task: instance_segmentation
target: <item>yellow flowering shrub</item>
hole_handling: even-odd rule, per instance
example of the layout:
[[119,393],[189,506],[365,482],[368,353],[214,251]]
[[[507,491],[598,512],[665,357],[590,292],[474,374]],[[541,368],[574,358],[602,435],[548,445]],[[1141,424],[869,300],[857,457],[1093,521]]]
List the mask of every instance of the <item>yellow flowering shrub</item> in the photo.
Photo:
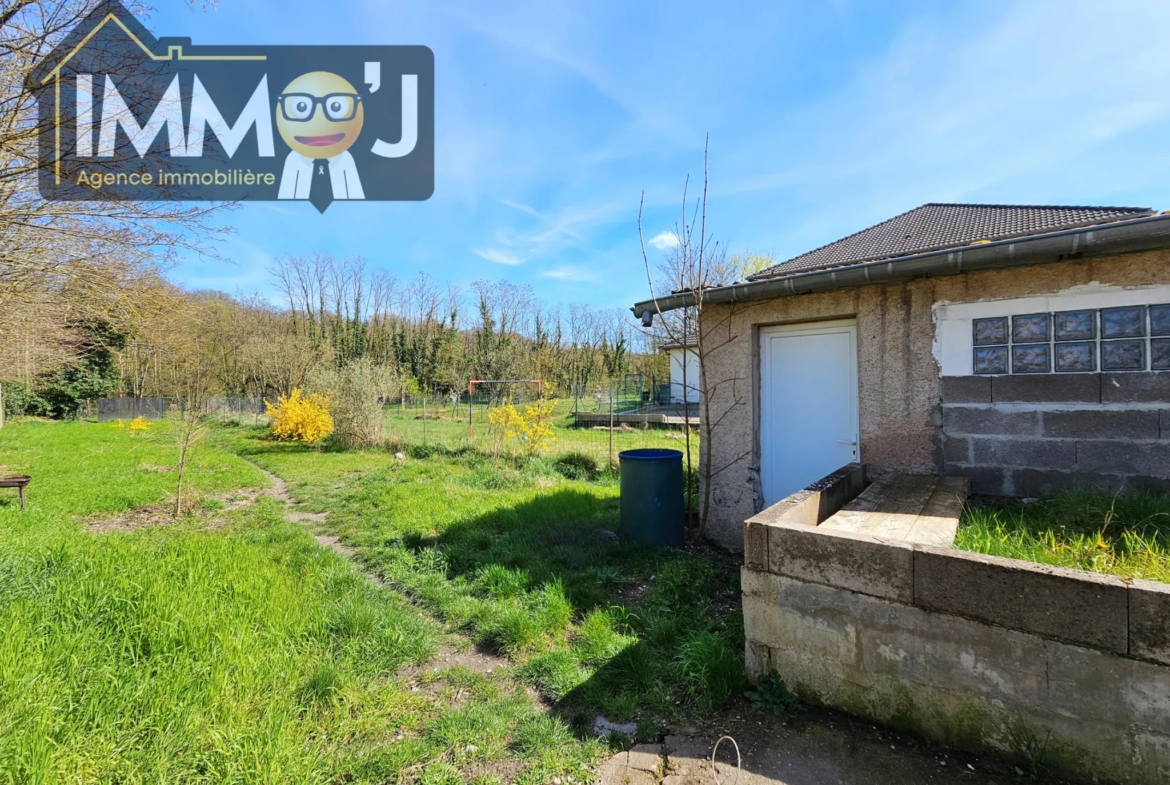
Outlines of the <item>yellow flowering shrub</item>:
[[299,441],[311,444],[317,443],[333,432],[334,422],[330,412],[330,399],[326,396],[315,393],[304,395],[297,387],[287,396],[280,396],[277,406],[265,401],[267,412],[272,419],[270,432],[273,438],[283,441]]
[[529,457],[547,449],[554,438],[554,431],[552,423],[555,400],[544,399],[524,407],[522,413],[509,403],[490,411],[488,417],[490,425],[498,429],[504,439],[514,438],[518,440]]
[[149,431],[151,427],[150,423],[140,416],[126,423],[120,419],[111,427],[128,432],[132,434]]

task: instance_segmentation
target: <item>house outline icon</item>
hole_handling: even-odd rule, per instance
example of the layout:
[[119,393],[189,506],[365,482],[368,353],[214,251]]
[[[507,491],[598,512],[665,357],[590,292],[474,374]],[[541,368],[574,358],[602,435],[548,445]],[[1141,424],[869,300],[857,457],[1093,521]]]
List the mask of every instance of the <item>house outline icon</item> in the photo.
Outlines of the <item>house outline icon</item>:
[[166,54],[156,54],[154,48],[159,41],[117,0],[107,0],[82,20],[27,78],[26,87],[38,90],[54,80],[54,175],[56,184],[61,184],[61,77],[63,68],[84,48],[103,27],[112,22],[124,32],[149,60],[156,62],[175,61],[265,61],[266,55],[189,54],[183,50],[188,44],[168,45]]

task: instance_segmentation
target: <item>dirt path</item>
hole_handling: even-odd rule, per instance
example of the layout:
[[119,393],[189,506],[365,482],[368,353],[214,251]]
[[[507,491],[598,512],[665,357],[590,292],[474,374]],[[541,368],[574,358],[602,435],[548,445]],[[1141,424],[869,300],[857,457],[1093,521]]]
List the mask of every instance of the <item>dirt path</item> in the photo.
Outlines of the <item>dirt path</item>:
[[[366,569],[359,561],[356,550],[344,544],[337,536],[320,531],[320,527],[327,522],[328,513],[314,513],[296,509],[300,506],[291,496],[287,482],[277,475],[243,456],[238,457],[263,472],[272,486],[262,494],[282,502],[286,508],[285,517],[290,521],[301,524],[314,538],[318,544],[335,552],[349,560],[365,577],[378,586],[384,586],[381,576]],[[502,671],[511,664],[507,659],[476,648],[469,640],[456,638],[455,642],[444,643],[428,666],[415,668],[403,674],[407,676],[414,676],[427,669],[435,671],[453,667],[461,667],[477,673],[490,674]]]

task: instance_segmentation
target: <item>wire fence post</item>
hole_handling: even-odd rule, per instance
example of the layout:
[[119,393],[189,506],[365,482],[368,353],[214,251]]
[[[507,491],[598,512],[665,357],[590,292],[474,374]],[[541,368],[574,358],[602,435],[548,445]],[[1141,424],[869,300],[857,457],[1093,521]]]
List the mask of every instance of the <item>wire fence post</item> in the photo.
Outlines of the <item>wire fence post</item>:
[[610,403],[609,434],[608,438],[609,446],[609,463],[612,468],[614,464],[613,431],[614,431],[614,408],[613,387],[611,384],[610,388],[609,405]]
[[427,440],[426,429],[427,425],[426,404],[426,396],[423,394],[422,399],[423,429],[422,427],[423,435],[423,444],[425,445]]

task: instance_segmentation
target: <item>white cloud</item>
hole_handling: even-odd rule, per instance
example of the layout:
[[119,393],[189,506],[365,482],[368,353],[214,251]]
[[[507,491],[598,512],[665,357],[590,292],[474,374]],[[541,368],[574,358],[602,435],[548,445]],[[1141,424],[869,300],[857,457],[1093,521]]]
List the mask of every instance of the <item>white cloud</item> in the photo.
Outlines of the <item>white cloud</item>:
[[677,234],[671,231],[664,231],[649,240],[649,244],[655,248],[663,251],[679,247],[681,242]]
[[564,281],[574,282],[590,281],[595,279],[595,275],[589,270],[582,267],[569,265],[565,265],[547,270],[541,273],[541,277],[546,278]]
[[524,263],[525,259],[511,253],[491,248],[473,248],[472,251],[477,255],[493,263],[511,266],[516,266]]
[[543,218],[543,216],[533,208],[530,206],[515,202],[503,199],[499,199],[500,203],[538,218]]

